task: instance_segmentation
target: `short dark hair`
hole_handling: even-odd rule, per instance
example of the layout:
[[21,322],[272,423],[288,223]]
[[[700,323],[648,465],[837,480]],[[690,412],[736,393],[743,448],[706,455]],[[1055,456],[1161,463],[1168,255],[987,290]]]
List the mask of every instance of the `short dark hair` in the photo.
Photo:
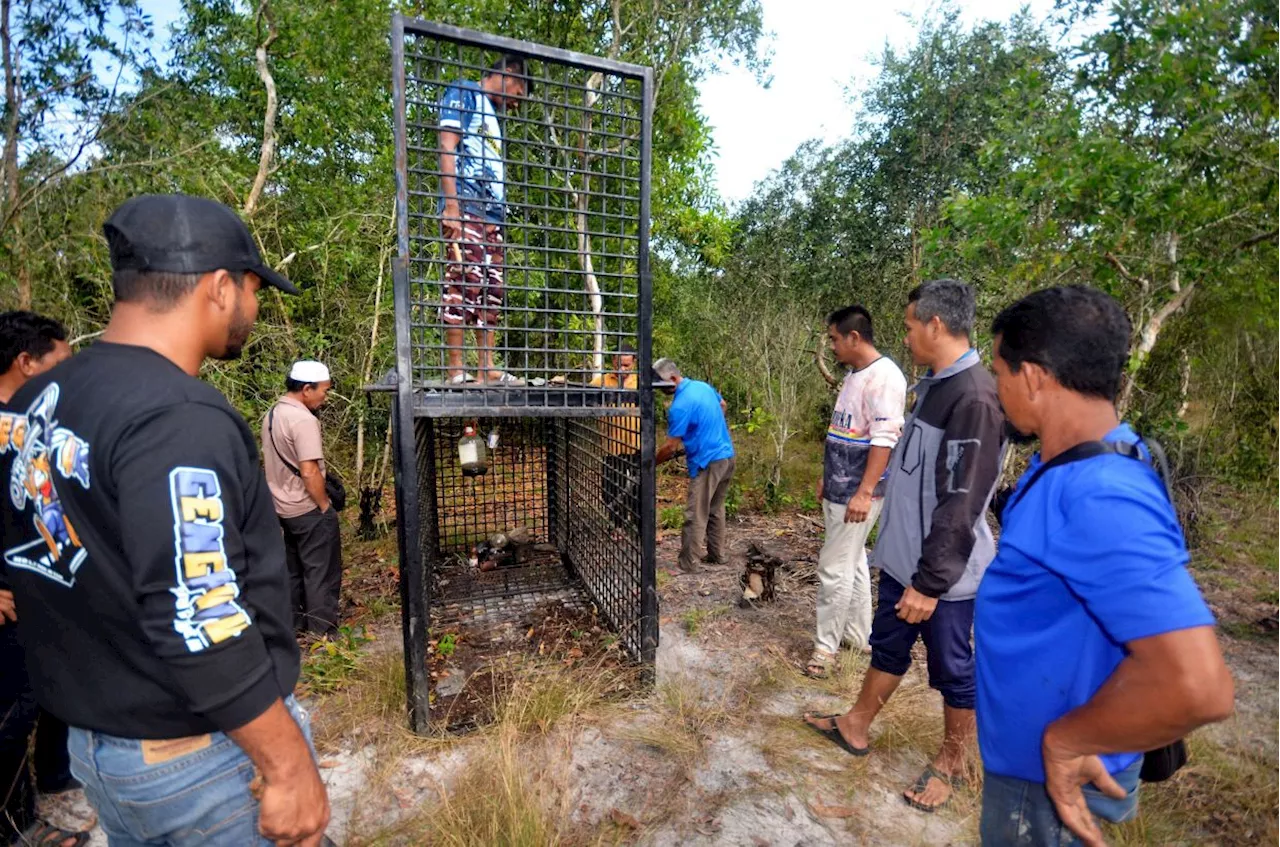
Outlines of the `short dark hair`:
[[969,285],[959,280],[945,278],[922,283],[908,294],[908,302],[916,304],[916,319],[925,324],[937,316],[951,335],[970,337],[975,320],[976,306],[973,291]]
[[827,322],[828,327],[834,326],[842,336],[856,331],[868,344],[874,344],[874,335],[871,316],[868,310],[861,305],[855,304],[837,310],[828,315]]
[[308,386],[316,387],[319,384],[315,382],[307,382],[295,380],[291,377],[285,376],[285,384],[286,390],[291,393],[299,392],[303,390]]
[[0,313],[0,374],[6,373],[23,352],[36,359],[41,358],[51,352],[57,341],[67,341],[67,334],[63,325],[54,319],[29,311],[18,310]]
[[490,65],[489,69],[485,72],[485,76],[499,75],[517,79],[524,83],[526,95],[531,95],[533,91],[533,83],[527,73],[527,63],[525,57],[518,54],[503,54]]
[[1044,367],[1065,389],[1115,402],[1128,359],[1132,325],[1124,310],[1116,300],[1100,290],[1080,285],[1047,288],[1026,296],[1002,310],[992,323],[993,336],[999,336],[998,355],[1016,374],[1027,361]]
[[[204,274],[199,272],[194,274],[156,271],[141,271],[126,268],[112,271],[112,283],[116,302],[133,302],[148,301],[164,310],[174,306],[195,288]],[[227,271],[238,287],[243,285],[244,271]]]

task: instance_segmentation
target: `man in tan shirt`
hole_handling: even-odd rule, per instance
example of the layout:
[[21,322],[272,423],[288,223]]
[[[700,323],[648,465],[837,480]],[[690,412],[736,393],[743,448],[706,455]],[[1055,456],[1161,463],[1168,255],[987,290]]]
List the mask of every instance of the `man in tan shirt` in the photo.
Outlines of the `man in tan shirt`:
[[262,421],[263,454],[267,481],[284,534],[296,630],[325,636],[336,634],[342,567],[338,516],[326,493],[322,438],[317,412],[324,403],[331,385],[330,372],[320,361],[296,361],[286,379],[286,390]]

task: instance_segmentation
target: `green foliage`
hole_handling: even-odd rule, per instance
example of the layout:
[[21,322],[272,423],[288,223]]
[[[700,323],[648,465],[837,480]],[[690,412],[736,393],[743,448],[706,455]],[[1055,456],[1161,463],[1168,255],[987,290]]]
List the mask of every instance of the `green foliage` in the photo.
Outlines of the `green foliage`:
[[347,685],[358,671],[364,646],[373,640],[363,626],[357,627],[342,625],[334,638],[323,638],[312,643],[302,664],[301,681],[311,691],[317,693],[331,693]]
[[679,529],[683,526],[684,518],[684,507],[679,505],[672,505],[670,506],[662,507],[659,512],[659,524],[661,528],[669,530]]

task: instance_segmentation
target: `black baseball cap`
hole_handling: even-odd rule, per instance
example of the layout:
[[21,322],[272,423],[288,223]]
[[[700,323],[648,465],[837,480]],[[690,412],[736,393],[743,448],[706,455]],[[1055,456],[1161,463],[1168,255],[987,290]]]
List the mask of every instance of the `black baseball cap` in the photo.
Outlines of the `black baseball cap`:
[[130,199],[117,208],[102,227],[109,245],[111,268],[191,274],[206,273],[220,269],[237,272],[252,271],[265,283],[291,295],[299,293],[297,288],[283,276],[266,265],[248,228],[232,209],[214,200],[188,195],[141,195]]

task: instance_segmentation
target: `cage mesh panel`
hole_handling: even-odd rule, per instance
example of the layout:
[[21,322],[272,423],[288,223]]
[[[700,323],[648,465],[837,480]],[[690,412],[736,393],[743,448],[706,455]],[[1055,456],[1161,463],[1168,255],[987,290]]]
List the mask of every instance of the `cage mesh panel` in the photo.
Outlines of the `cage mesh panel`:
[[[533,395],[496,390],[482,385],[444,385],[450,375],[441,314],[446,267],[451,264],[484,272],[484,259],[461,255],[461,246],[443,233],[440,210],[441,146],[440,104],[450,86],[462,81],[477,84],[501,53],[456,43],[410,29],[405,32],[405,110],[412,365],[414,385],[437,389],[422,401],[431,406],[444,393],[464,395],[466,406],[503,409],[512,406],[579,406],[595,381],[615,367],[611,356],[623,343],[638,344],[643,84],[641,78],[588,70],[538,58],[528,59],[525,71],[534,87],[516,108],[501,115],[504,204],[502,273],[505,301],[492,343],[498,366],[547,390]],[[476,339],[468,327],[464,343],[468,373],[476,374]]]
[[453,419],[435,420],[434,452],[436,479],[435,503],[440,555],[468,554],[473,546],[493,534],[523,527],[529,530],[533,542],[546,543],[551,541],[548,529],[546,454],[541,421],[529,418],[498,418],[478,421],[477,435],[486,439],[493,431],[498,433],[498,447],[488,451],[489,469],[484,475],[469,478],[463,475],[458,453],[458,443],[463,436],[465,421]]
[[565,456],[569,509],[567,515],[567,552],[576,573],[606,620],[612,625],[628,652],[639,656],[641,641],[641,547],[638,529],[640,461],[638,415],[587,420],[568,419],[561,422],[565,433]]

